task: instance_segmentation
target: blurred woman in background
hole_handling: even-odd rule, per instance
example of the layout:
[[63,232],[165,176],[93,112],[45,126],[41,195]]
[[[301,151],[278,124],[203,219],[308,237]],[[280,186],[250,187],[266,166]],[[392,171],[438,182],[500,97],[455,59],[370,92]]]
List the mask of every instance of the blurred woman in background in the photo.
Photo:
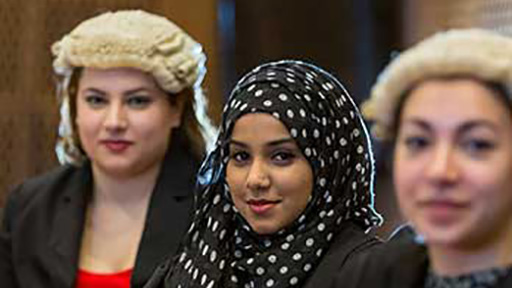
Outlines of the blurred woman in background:
[[205,57],[199,44],[173,23],[165,18],[142,11],[107,12],[83,22],[51,47],[54,57],[53,67],[60,80],[58,88],[61,116],[57,153],[62,166],[47,174],[25,182],[9,195],[0,237],[0,281],[4,287],[141,287],[165,256],[176,252],[180,238],[188,225],[196,169],[214,132],[208,119],[201,84],[205,71]]
[[512,83],[512,39],[487,31],[470,29],[444,32],[427,39],[400,55],[382,73],[372,91],[372,97],[363,107],[363,112],[368,119],[375,121],[374,130],[376,136],[390,141],[394,147],[394,181],[399,204],[404,215],[410,222],[414,233],[400,232],[392,240],[361,260],[359,272],[348,275],[354,281],[347,281],[347,276],[340,280],[336,287],[454,287],[512,287],[512,101],[510,88]]

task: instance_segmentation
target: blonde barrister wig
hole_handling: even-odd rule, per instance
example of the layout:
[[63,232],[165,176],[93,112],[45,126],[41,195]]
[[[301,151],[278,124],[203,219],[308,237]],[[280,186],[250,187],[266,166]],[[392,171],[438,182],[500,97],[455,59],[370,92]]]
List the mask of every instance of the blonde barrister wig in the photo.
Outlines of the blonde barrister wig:
[[59,138],[56,149],[57,155],[61,163],[80,163],[85,157],[78,147],[71,122],[68,86],[74,69],[80,67],[104,68],[125,67],[137,68],[152,75],[162,89],[172,94],[176,94],[187,88],[194,90],[196,117],[203,115],[203,119],[196,119],[200,122],[203,135],[207,133],[214,134],[213,129],[204,111],[198,111],[198,108],[206,107],[205,98],[201,89],[201,83],[206,72],[205,64],[206,58],[201,46],[179,27],[164,17],[152,14],[139,10],[125,10],[127,11],[108,12],[84,21],[52,46],[54,72],[62,79],[57,91],[61,105],[61,122],[59,126]]
[[512,82],[512,39],[494,32],[475,28],[451,30],[436,34],[424,40],[402,53],[389,64],[379,76],[371,91],[370,99],[363,103],[362,112],[366,119],[374,122],[372,129],[374,136],[381,139],[389,139],[392,135],[392,129],[397,107],[405,93],[417,83],[428,78],[451,76],[469,76],[481,79],[500,83],[509,89]]

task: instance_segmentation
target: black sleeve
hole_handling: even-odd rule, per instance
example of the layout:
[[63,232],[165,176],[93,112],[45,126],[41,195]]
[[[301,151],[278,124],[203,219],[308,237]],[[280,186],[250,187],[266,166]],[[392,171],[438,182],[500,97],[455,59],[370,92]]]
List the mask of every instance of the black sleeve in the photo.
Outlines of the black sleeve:
[[18,286],[16,279],[12,253],[13,249],[12,232],[15,225],[17,200],[16,202],[16,196],[21,188],[20,186],[9,194],[7,203],[4,209],[0,231],[0,286],[3,288],[17,288]]

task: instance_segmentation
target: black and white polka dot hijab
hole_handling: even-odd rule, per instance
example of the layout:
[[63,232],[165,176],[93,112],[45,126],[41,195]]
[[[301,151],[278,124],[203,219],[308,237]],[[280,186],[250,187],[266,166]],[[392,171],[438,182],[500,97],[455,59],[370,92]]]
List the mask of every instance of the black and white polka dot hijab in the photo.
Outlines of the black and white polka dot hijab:
[[[348,93],[338,81],[329,74],[315,66],[297,61],[282,61],[262,65],[245,75],[238,83],[225,106],[220,133],[214,150],[210,153],[199,174],[200,192],[196,196],[196,213],[180,253],[166,279],[166,287],[280,287],[301,286],[320,261],[343,224],[351,220],[366,230],[382,221],[373,208],[373,180],[374,166],[368,134],[358,110]],[[272,235],[257,235],[234,207],[225,178],[225,170],[229,157],[229,142],[235,121],[246,113],[268,113],[278,119],[285,125],[312,167],[314,178],[314,186],[311,198],[304,211],[291,225]]]

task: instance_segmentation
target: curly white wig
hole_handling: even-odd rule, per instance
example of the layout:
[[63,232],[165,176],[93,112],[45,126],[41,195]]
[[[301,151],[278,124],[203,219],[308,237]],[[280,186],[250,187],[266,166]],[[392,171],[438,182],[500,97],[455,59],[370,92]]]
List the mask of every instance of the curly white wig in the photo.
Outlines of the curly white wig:
[[391,62],[379,76],[371,91],[370,99],[363,103],[362,112],[366,119],[373,121],[372,134],[378,138],[387,139],[392,136],[392,129],[397,107],[405,93],[417,83],[428,78],[463,75],[471,76],[482,80],[491,81],[503,84],[506,88],[510,88],[512,83],[512,39],[494,32],[480,29],[473,28],[471,29],[456,29],[438,33],[424,40],[402,53]]
[[70,107],[68,87],[74,68],[83,67],[103,68],[130,67],[139,69],[152,75],[162,89],[172,94],[176,94],[189,87],[194,90],[196,117],[201,126],[204,139],[210,139],[216,133],[205,112],[206,100],[202,92],[201,84],[206,72],[205,62],[206,57],[200,44],[195,41],[174,23],[163,17],[139,10],[124,10],[126,11],[108,12],[84,21],[52,46],[54,72],[63,78],[57,90],[61,107],[61,121],[59,127],[59,138],[56,148],[57,155],[61,163],[68,163],[79,164],[85,157],[81,152],[73,137],[73,126],[70,117]]

